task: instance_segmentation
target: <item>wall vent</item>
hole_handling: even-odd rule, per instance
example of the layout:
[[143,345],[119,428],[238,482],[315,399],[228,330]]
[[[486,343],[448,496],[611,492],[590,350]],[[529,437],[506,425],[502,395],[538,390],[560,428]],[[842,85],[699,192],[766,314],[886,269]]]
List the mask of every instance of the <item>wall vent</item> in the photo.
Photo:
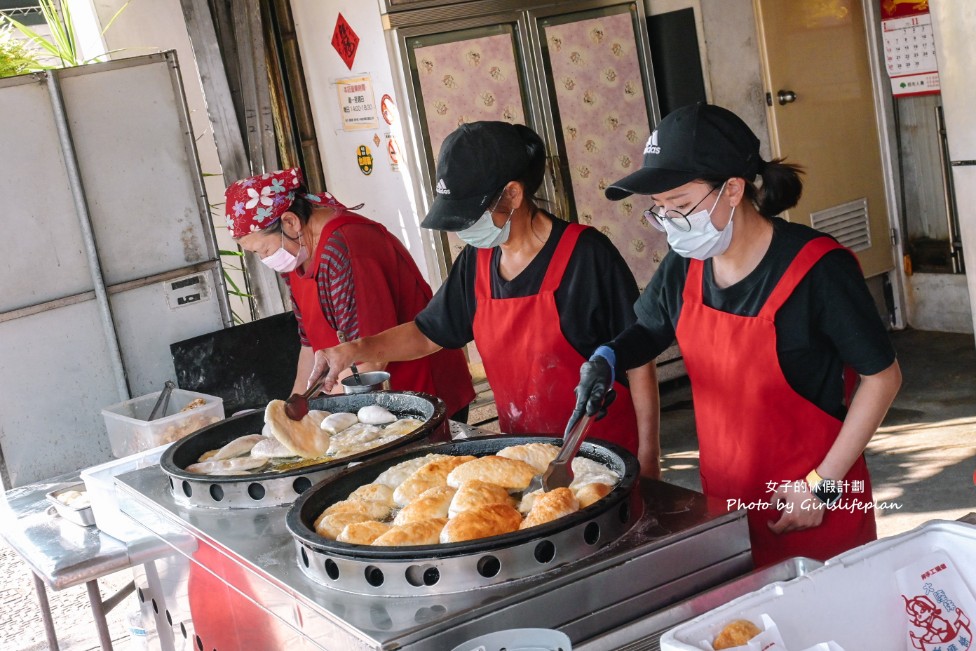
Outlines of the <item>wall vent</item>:
[[870,230],[867,208],[867,201],[864,197],[856,200],[820,211],[811,214],[811,223],[814,228],[835,237],[841,244],[856,252],[868,249],[871,245]]

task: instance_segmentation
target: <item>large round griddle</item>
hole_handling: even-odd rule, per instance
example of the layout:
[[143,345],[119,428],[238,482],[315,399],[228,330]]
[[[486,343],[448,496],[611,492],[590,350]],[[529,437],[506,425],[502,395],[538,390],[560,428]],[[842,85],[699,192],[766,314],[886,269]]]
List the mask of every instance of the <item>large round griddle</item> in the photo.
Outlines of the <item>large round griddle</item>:
[[516,579],[534,576],[590,555],[623,535],[640,517],[642,508],[639,493],[633,490],[639,477],[639,463],[631,453],[612,443],[596,440],[583,442],[579,455],[603,463],[622,478],[610,494],[585,509],[546,524],[503,535],[458,543],[402,547],[381,547],[347,544],[325,538],[314,532],[314,520],[329,506],[344,499],[357,488],[372,481],[389,467],[416,457],[432,454],[487,456],[506,447],[528,443],[562,443],[560,438],[487,436],[421,447],[350,469],[323,482],[304,493],[289,510],[286,521],[289,530],[295,539],[300,569],[317,582],[335,589],[353,593],[389,596],[411,596],[449,593],[498,585]]
[[206,427],[172,445],[161,458],[160,466],[168,476],[173,495],[179,503],[214,508],[258,508],[290,504],[301,494],[313,485],[345,469],[349,463],[376,459],[397,450],[429,441],[450,439],[446,424],[446,407],[443,401],[433,395],[411,392],[384,392],[362,394],[325,396],[309,400],[310,409],[354,413],[364,406],[375,404],[381,405],[399,417],[413,417],[425,422],[415,431],[387,444],[335,460],[285,471],[219,476],[211,476],[187,472],[185,468],[196,462],[203,453],[219,448],[238,437],[261,432],[264,425],[264,411],[260,410],[232,417]]

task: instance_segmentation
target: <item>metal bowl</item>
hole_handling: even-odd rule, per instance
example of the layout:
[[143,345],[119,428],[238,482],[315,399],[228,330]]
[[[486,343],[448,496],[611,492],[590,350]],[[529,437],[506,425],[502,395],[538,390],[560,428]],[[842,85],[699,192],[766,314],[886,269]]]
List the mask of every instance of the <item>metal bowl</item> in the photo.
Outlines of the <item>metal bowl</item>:
[[314,531],[314,520],[329,506],[345,498],[357,488],[372,481],[386,469],[401,462],[431,453],[482,456],[491,455],[508,446],[535,443],[561,444],[561,438],[487,436],[422,447],[350,469],[306,491],[292,506],[286,517],[287,527],[295,539],[300,569],[314,580],[334,589],[363,594],[390,596],[410,596],[440,594],[494,586],[516,579],[534,576],[590,555],[625,534],[641,515],[642,503],[638,492],[633,490],[639,477],[639,463],[631,453],[612,443],[594,440],[583,443],[579,455],[603,463],[622,478],[607,497],[577,512],[546,524],[503,535],[457,543],[402,547],[380,547],[342,543],[324,538]]
[[187,472],[184,468],[196,462],[203,453],[219,448],[238,437],[261,432],[264,425],[264,411],[259,410],[229,418],[204,428],[173,444],[162,456],[160,466],[169,477],[170,488],[176,500],[182,504],[215,508],[259,508],[289,504],[313,485],[345,469],[348,464],[375,459],[410,446],[437,440],[449,440],[449,433],[446,424],[446,407],[443,401],[433,395],[411,392],[376,392],[367,394],[323,396],[309,400],[310,409],[353,413],[365,406],[376,404],[383,406],[399,417],[413,417],[425,422],[415,431],[387,444],[356,454],[323,463],[282,471],[222,476],[210,476]]

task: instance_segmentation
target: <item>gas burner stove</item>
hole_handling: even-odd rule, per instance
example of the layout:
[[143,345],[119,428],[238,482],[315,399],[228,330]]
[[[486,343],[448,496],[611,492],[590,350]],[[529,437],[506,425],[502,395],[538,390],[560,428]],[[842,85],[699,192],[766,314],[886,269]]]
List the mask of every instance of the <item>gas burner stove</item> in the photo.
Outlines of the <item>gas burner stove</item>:
[[[176,545],[165,569],[175,578],[193,563],[210,571],[227,585],[227,599],[248,599],[268,620],[261,624],[291,649],[397,649],[443,651],[479,635],[509,628],[536,627],[561,629],[577,644],[749,571],[752,567],[745,511],[728,513],[707,502],[702,494],[662,482],[642,480],[638,488],[644,511],[632,528],[611,544],[588,557],[541,574],[491,587],[439,595],[392,597],[360,595],[330,589],[307,577],[299,567],[296,549],[284,519],[289,507],[224,511],[188,507],[175,501],[163,470],[154,466],[118,477],[121,509],[165,541],[195,539],[197,550],[189,550],[185,544]],[[173,637],[195,635],[185,587],[178,585],[161,595],[145,593],[162,613],[156,621],[172,622]]]

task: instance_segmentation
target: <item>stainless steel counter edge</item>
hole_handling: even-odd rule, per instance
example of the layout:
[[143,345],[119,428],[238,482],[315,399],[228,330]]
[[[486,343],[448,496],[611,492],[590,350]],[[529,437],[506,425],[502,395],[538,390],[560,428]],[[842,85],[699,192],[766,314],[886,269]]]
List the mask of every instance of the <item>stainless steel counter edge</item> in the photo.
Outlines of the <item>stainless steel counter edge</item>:
[[[416,598],[385,598],[342,593],[316,584],[298,569],[293,541],[283,522],[287,507],[226,511],[184,507],[176,503],[168,489],[168,479],[157,466],[132,472],[117,478],[121,509],[165,540],[181,534],[194,536],[252,574],[255,580],[242,580],[231,584],[237,591],[274,614],[279,619],[314,639],[327,639],[335,645],[337,633],[347,642],[363,648],[396,648],[452,627],[459,616],[473,619],[590,576],[609,567],[620,565],[653,547],[655,539],[661,537],[661,544],[700,534],[720,524],[740,520],[744,529],[744,513],[699,514],[692,524],[678,533],[660,529],[655,519],[642,523],[646,530],[626,534],[640,538],[641,551],[615,543],[584,561],[494,589]],[[674,502],[662,506],[674,514],[692,510],[689,503]],[[666,496],[668,484],[658,487]],[[182,550],[192,561],[192,553]]]

